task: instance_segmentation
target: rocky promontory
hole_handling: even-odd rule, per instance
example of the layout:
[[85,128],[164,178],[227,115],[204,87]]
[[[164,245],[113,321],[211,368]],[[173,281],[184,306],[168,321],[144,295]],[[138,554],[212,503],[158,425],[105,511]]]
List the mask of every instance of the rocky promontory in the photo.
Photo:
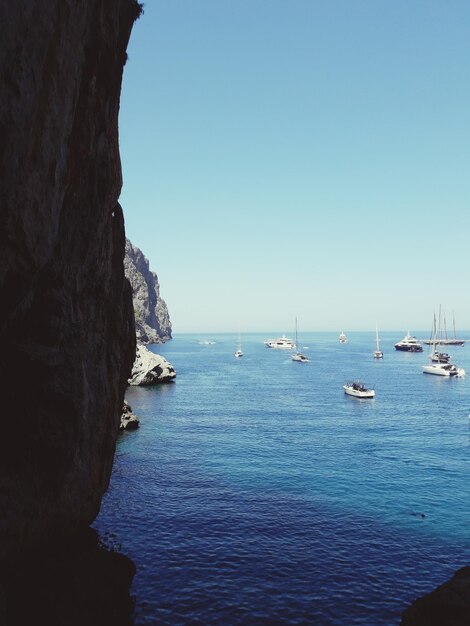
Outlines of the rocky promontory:
[[132,370],[131,376],[128,382],[132,386],[142,385],[142,386],[173,382],[176,376],[176,372],[170,363],[161,356],[149,351],[144,345],[138,345],[136,352],[136,358]]
[[125,274],[132,287],[136,334],[137,341],[142,344],[157,343],[162,343],[170,339],[172,335],[172,328],[166,303],[160,295],[160,288],[157,275],[149,269],[149,262],[140,249],[133,245],[127,238],[126,243],[126,252],[124,262]]

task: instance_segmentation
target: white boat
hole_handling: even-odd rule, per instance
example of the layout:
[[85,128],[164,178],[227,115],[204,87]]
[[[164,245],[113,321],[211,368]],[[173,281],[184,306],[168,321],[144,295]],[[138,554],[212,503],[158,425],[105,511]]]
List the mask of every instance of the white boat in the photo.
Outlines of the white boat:
[[360,398],[375,398],[375,390],[367,388],[363,382],[357,381],[352,382],[348,382],[343,386],[344,392],[348,395]]
[[453,364],[449,363],[443,363],[435,362],[431,361],[429,364],[422,367],[423,373],[448,377],[465,377],[465,370]]
[[439,345],[439,339],[441,335],[441,317],[439,312],[439,330],[436,326],[436,317],[434,314],[433,330],[432,337],[429,343],[430,346],[429,363],[423,366],[422,369],[423,373],[447,377],[465,377],[465,370],[450,362],[450,355],[446,353],[436,351],[436,345]]
[[297,317],[295,320],[295,339],[296,351],[291,357],[293,361],[298,362],[306,363],[309,362],[309,358],[305,355],[302,354],[298,349],[298,342],[297,321]]
[[376,349],[373,353],[373,357],[376,359],[382,359],[383,357],[383,353],[380,349],[377,321],[376,324]]
[[241,343],[241,335],[240,328],[239,326],[238,337],[237,349],[234,354],[236,358],[237,357],[242,357],[243,355],[243,353]]
[[339,342],[341,343],[345,343],[347,341],[347,337],[345,333],[343,332],[341,332],[339,336]]
[[269,348],[280,349],[284,349],[295,350],[296,346],[295,342],[283,335],[283,336],[277,339],[268,340],[264,342],[264,345]]
[[399,351],[416,352],[422,352],[423,350],[422,344],[415,337],[410,335],[409,331],[402,340],[395,344],[395,349]]

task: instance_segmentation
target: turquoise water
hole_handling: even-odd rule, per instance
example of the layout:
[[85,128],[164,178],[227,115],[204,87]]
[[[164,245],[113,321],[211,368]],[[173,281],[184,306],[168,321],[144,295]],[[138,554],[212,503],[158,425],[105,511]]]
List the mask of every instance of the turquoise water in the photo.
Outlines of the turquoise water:
[[[305,364],[292,362],[288,352],[264,348],[263,342],[277,334],[243,336],[244,358],[235,359],[237,335],[180,335],[167,344],[150,348],[166,357],[178,371],[175,384],[153,388],[130,388],[126,397],[142,421],[139,431],[125,433],[119,442],[111,484],[95,526],[103,538],[134,560],[137,568],[133,589],[136,599],[136,624],[249,624],[398,625],[402,610],[416,597],[434,588],[470,559],[470,491],[467,471],[470,452],[470,378],[448,379],[421,374],[426,355],[397,352],[392,347],[405,333],[382,333],[383,362],[372,359],[375,333],[348,333],[348,343],[339,345],[337,333],[302,334],[301,343],[312,362]],[[341,386],[349,379],[360,379],[376,389],[376,399],[363,401],[345,395]],[[455,363],[470,371],[470,346],[447,348]]]

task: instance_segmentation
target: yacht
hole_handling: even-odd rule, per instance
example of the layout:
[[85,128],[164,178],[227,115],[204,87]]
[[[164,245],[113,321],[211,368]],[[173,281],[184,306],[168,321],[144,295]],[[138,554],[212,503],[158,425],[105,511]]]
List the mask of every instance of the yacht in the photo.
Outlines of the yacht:
[[264,345],[269,348],[282,349],[296,350],[296,343],[284,335],[280,338],[264,341]]
[[465,377],[465,370],[449,362],[447,363],[435,362],[431,360],[429,364],[423,366],[423,373],[431,374],[436,375],[448,377]]
[[395,344],[395,349],[400,351],[417,352],[422,352],[423,350],[422,344],[415,337],[410,335],[409,330],[406,336],[402,340]]
[[375,390],[367,388],[364,383],[358,381],[353,382],[347,382],[343,387],[345,394],[360,398],[375,398]]
[[345,343],[347,341],[347,337],[345,333],[343,332],[341,332],[339,336],[339,342],[341,343]]

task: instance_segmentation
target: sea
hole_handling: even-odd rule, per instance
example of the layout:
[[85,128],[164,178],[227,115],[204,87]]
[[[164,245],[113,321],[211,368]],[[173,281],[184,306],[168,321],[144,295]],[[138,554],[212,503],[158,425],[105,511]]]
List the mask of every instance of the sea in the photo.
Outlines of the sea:
[[[310,363],[292,362],[290,352],[266,348],[263,342],[283,333],[243,334],[242,339],[243,358],[235,358],[238,334],[178,334],[166,344],[150,346],[150,350],[164,356],[177,370],[176,382],[167,385],[129,388],[125,397],[140,420],[140,429],[120,435],[110,486],[95,525],[103,544],[133,559],[137,569],[131,592],[135,599],[135,625],[248,625],[390,626],[399,624],[403,610],[416,598],[433,590],[460,567],[470,564],[470,345],[441,348],[451,354],[453,362],[467,370],[469,377],[447,379],[422,373],[422,365],[428,362],[426,345],[423,353],[398,352],[393,348],[405,332],[381,332],[382,361],[373,359],[375,331],[347,333],[348,341],[340,345],[337,333],[302,333],[298,344]],[[344,395],[343,384],[356,379],[375,389],[375,399],[359,399]],[[427,338],[425,330],[416,337]]]

